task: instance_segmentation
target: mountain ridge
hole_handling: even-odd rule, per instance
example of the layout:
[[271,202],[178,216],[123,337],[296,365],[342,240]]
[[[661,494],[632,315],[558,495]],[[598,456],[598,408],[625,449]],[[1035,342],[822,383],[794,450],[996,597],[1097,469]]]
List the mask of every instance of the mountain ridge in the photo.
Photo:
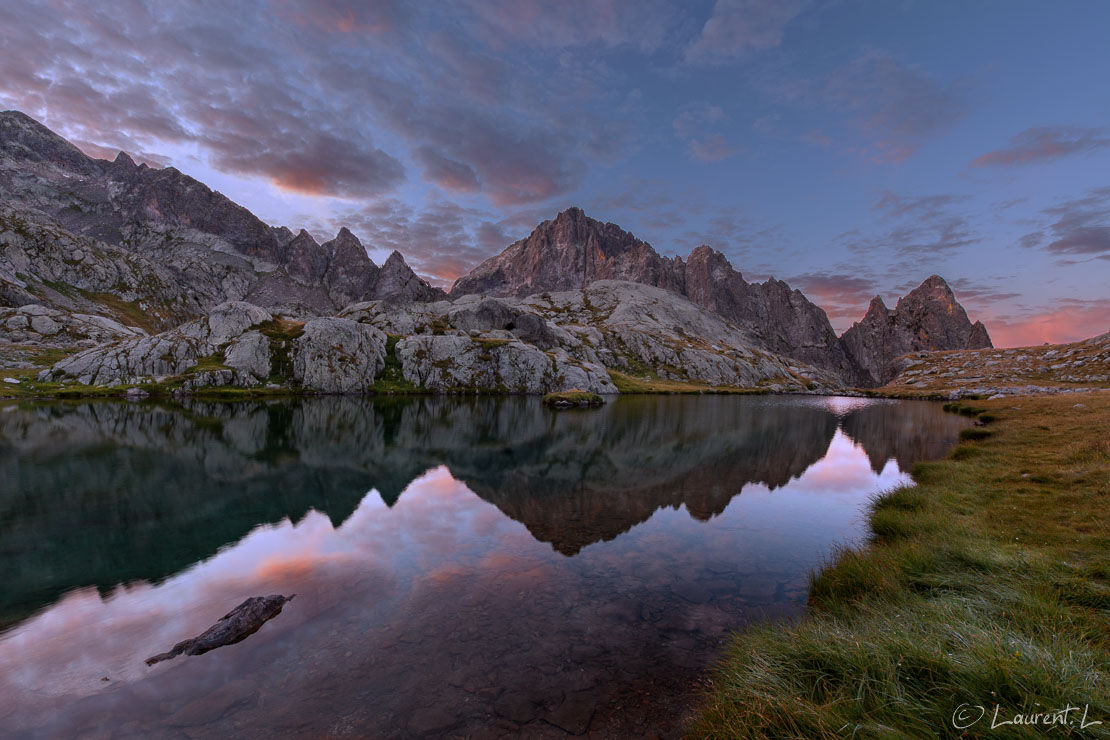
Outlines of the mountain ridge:
[[[15,307],[43,304],[33,318],[11,315],[11,338],[61,347],[67,338],[81,348],[104,341],[131,343],[133,351],[151,350],[133,332],[161,334],[243,301],[284,319],[360,315],[356,322],[375,324],[383,313],[349,310],[374,303],[435,304],[437,309],[405,308],[382,326],[439,334],[444,324],[457,332],[500,333],[519,338],[534,367],[554,367],[568,359],[533,357],[528,346],[546,353],[560,347],[572,363],[560,377],[580,377],[607,389],[600,367],[637,375],[647,366],[662,379],[725,384],[760,382],[783,387],[881,385],[895,372],[894,359],[907,351],[988,348],[991,340],[981,322],[972,324],[945,281],[933,275],[890,310],[877,298],[862,320],[838,338],[823,309],[781,280],[749,283],[721,252],[703,244],[684,258],[661,256],[652,245],[615,224],[594,220],[578,207],[568,208],[456,280],[449,294],[416,275],[396,250],[378,267],[346,226],[322,244],[306,231],[267,225],[245,208],[173,167],[151,168],[121,151],[112,161],[93,158],[27,115],[12,111],[0,114],[0,303]],[[125,379],[150,364],[109,351],[85,359],[115,363],[113,372],[80,373],[80,377]],[[452,325],[466,299],[477,294],[492,317],[516,316],[473,328],[471,320]],[[419,341],[409,363],[424,362],[436,343],[444,345],[442,363],[456,361],[449,351],[467,352],[466,342]],[[258,362],[228,379],[264,380],[259,341],[246,335],[240,339]],[[448,386],[477,376],[439,372],[445,365],[412,372]],[[486,365],[495,356],[479,351],[471,359],[487,378],[503,376]],[[661,325],[652,306],[664,306],[675,325]],[[613,305],[605,313],[592,309],[590,293]],[[350,332],[346,324],[325,322],[327,332]],[[157,341],[181,342],[192,335],[176,332]],[[112,319],[90,330],[89,314]],[[195,349],[179,347],[180,356],[200,360]],[[572,311],[581,324],[567,324],[560,312]],[[552,293],[560,296],[557,307],[543,303]],[[726,323],[713,323],[698,311],[714,315]],[[485,299],[514,299],[516,303],[487,303]],[[183,360],[173,365],[179,374],[188,368]],[[36,327],[62,327],[44,335]],[[694,312],[674,301],[693,303]]]
[[[894,312],[887,311],[880,297],[867,312],[883,310],[884,325],[876,318],[857,323],[847,341],[837,336],[824,310],[782,280],[748,283],[721,252],[705,245],[694,248],[686,258],[662,256],[648,243],[612,223],[593,220],[579,207],[571,207],[537,226],[529,236],[514,243],[456,280],[449,295],[479,294],[520,297],[551,290],[580,289],[597,280],[622,279],[670,290],[746,329],[766,349],[836,373],[848,383],[875,386],[894,376],[890,364],[897,355],[922,349],[972,349],[992,346],[982,322],[972,325],[946,282],[938,276],[929,277],[914,291],[902,298]],[[924,321],[935,331],[923,338],[914,326]]]

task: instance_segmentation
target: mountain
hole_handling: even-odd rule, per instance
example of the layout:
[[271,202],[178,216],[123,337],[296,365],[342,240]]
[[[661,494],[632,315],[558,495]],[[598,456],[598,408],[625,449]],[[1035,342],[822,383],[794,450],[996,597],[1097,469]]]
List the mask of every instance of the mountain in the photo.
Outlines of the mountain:
[[[838,338],[823,310],[781,280],[748,283],[722,253],[703,245],[685,257],[663,257],[648,243],[615,225],[588,218],[580,208],[569,208],[456,281],[449,296],[416,275],[397,251],[377,267],[358,238],[346,228],[322,244],[306,231],[267,225],[243,207],[174,168],[154,169],[121,153],[112,161],[95,159],[24,114],[11,111],[0,113],[0,338],[5,347],[0,366],[26,369],[43,365],[36,347],[75,353],[36,376],[43,382],[143,383],[168,373],[187,385],[284,383],[309,389],[313,368],[327,365],[335,376],[319,380],[319,388],[377,389],[383,367],[389,366],[392,379],[428,390],[495,389],[534,392],[581,385],[602,392],[672,383],[787,390],[882,385],[897,373],[896,358],[909,352],[990,347],[983,324],[972,324],[943,279],[933,276],[889,310],[877,298],[862,321]],[[197,338],[226,312],[263,316],[214,342]],[[365,333],[375,368],[351,367],[347,352]]]
[[[261,306],[311,314],[331,313],[353,302],[399,295],[418,300],[440,299],[445,295],[415,275],[400,255],[391,256],[387,271],[373,264],[359,240],[344,227],[333,240],[319,244],[306,232],[270,227],[240,205],[172,167],[160,169],[138,164],[122,151],[113,161],[94,159],[25,114],[11,110],[0,114],[0,231],[0,301],[15,305],[45,299],[65,309],[113,313],[112,304],[124,303],[149,319],[149,328],[165,330],[228,300],[249,300]],[[116,304],[116,317],[127,318]]]
[[894,360],[900,356],[919,351],[985,349],[993,346],[985,326],[980,322],[972,323],[945,280],[934,274],[899,301],[894,310],[888,309],[879,295],[873,299],[865,316],[842,335],[841,342],[848,355],[860,370],[867,385],[884,385],[899,372]]
[[747,331],[760,347],[836,373],[848,381],[856,374],[843,350],[824,311],[785,283],[771,279],[765,283],[747,283],[722,254],[706,246],[696,248],[685,261],[681,257],[669,258],[659,255],[652,246],[611,223],[603,223],[586,216],[580,208],[568,208],[552,220],[544,221],[529,235],[459,278],[451,289],[451,297],[475,293],[498,296],[522,297],[547,291],[579,290],[599,280],[625,280],[670,290],[723,317]]

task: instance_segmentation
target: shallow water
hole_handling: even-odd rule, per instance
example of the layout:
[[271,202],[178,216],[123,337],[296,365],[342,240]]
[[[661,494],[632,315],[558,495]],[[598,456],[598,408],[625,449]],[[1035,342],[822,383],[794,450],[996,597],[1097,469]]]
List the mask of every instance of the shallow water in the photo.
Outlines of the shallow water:
[[[837,398],[707,397],[623,397],[598,410],[551,412],[534,399],[308,399],[274,402],[147,404],[116,402],[25,404],[0,408],[0,629],[0,726],[15,736],[52,737],[460,737],[677,735],[728,632],[756,620],[793,618],[804,610],[808,574],[839,546],[865,537],[864,505],[876,491],[904,482],[914,461],[942,456],[967,422],[928,403]],[[147,667],[143,660],[199,633],[248,596],[297,593],[283,612],[241,643]]]

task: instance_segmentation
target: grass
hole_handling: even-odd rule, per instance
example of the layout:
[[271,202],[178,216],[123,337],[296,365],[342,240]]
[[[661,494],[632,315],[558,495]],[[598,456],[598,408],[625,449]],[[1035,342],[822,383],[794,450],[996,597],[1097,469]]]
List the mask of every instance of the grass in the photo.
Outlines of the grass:
[[766,389],[725,386],[713,386],[696,382],[686,382],[661,379],[656,377],[646,378],[635,377],[615,370],[609,369],[610,378],[621,394],[651,394],[655,393],[668,394],[761,394],[769,393]]
[[[697,738],[994,737],[1042,737],[1045,733],[1081,737],[1110,737],[1110,526],[1110,393],[1026,398],[981,403],[994,419],[988,437],[963,441],[946,460],[916,465],[917,486],[892,490],[874,499],[869,516],[874,539],[866,548],[842,550],[812,581],[809,614],[794,625],[759,625],[736,636],[713,677],[713,683],[689,735]],[[1088,719],[1104,722],[1079,729],[1079,713],[1071,713],[1069,728],[1020,725],[989,726],[996,706],[1000,718],[1088,704]],[[987,716],[961,733],[952,720],[963,704],[966,723],[984,707]]]
[[92,292],[78,289],[78,292],[86,298],[103,306],[113,315],[124,324],[142,329],[149,334],[155,334],[168,328],[173,323],[165,317],[161,316],[159,311],[149,308],[142,308],[139,301],[126,301],[113,293],[103,292]]
[[284,379],[293,377],[292,360],[290,354],[292,340],[302,336],[304,332],[304,323],[281,318],[276,318],[258,325],[256,329],[268,339],[271,352],[271,374],[268,381],[275,383],[282,383]]
[[566,391],[552,392],[544,395],[542,401],[544,405],[560,408],[600,406],[606,402],[600,395],[580,389],[571,389]]
[[377,377],[372,389],[375,393],[384,394],[413,394],[425,392],[417,385],[404,378],[402,365],[396,353],[396,345],[403,338],[399,335],[388,335],[386,344],[385,363],[382,373]]
[[210,356],[198,358],[196,363],[185,372],[191,373],[229,369],[225,362],[223,350]]

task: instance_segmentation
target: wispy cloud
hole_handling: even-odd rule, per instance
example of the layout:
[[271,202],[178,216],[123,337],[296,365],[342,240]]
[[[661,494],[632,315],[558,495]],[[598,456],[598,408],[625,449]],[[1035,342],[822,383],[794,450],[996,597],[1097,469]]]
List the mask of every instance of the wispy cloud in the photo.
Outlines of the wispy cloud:
[[825,82],[821,94],[825,102],[834,109],[847,115],[855,127],[868,136],[868,152],[874,159],[882,161],[900,161],[914,154],[929,137],[946,129],[966,114],[970,106],[969,96],[962,81],[945,84],[917,67],[902,63],[889,53],[874,51],[861,56],[832,73]]
[[1110,139],[1105,128],[1088,128],[1058,125],[1029,128],[1010,138],[1010,146],[980,155],[971,162],[971,167],[1009,167],[1022,166],[1110,147]]
[[676,137],[686,142],[690,155],[696,160],[702,162],[713,162],[732,157],[740,151],[738,147],[729,142],[721,132],[712,130],[727,122],[727,117],[722,108],[713,105],[703,104],[696,106],[690,106],[680,111],[673,121],[673,127]]
[[872,207],[878,216],[877,229],[855,229],[838,236],[836,241],[858,252],[874,254],[892,254],[926,260],[935,254],[955,252],[976,244],[980,238],[978,230],[973,224],[971,215],[963,208],[968,202],[968,196],[956,194],[940,194],[917,196],[907,196],[883,190]]
[[698,64],[712,64],[728,62],[750,51],[778,47],[783,41],[784,27],[807,8],[809,4],[806,0],[717,0],[711,13],[698,35],[685,52],[685,61]]

